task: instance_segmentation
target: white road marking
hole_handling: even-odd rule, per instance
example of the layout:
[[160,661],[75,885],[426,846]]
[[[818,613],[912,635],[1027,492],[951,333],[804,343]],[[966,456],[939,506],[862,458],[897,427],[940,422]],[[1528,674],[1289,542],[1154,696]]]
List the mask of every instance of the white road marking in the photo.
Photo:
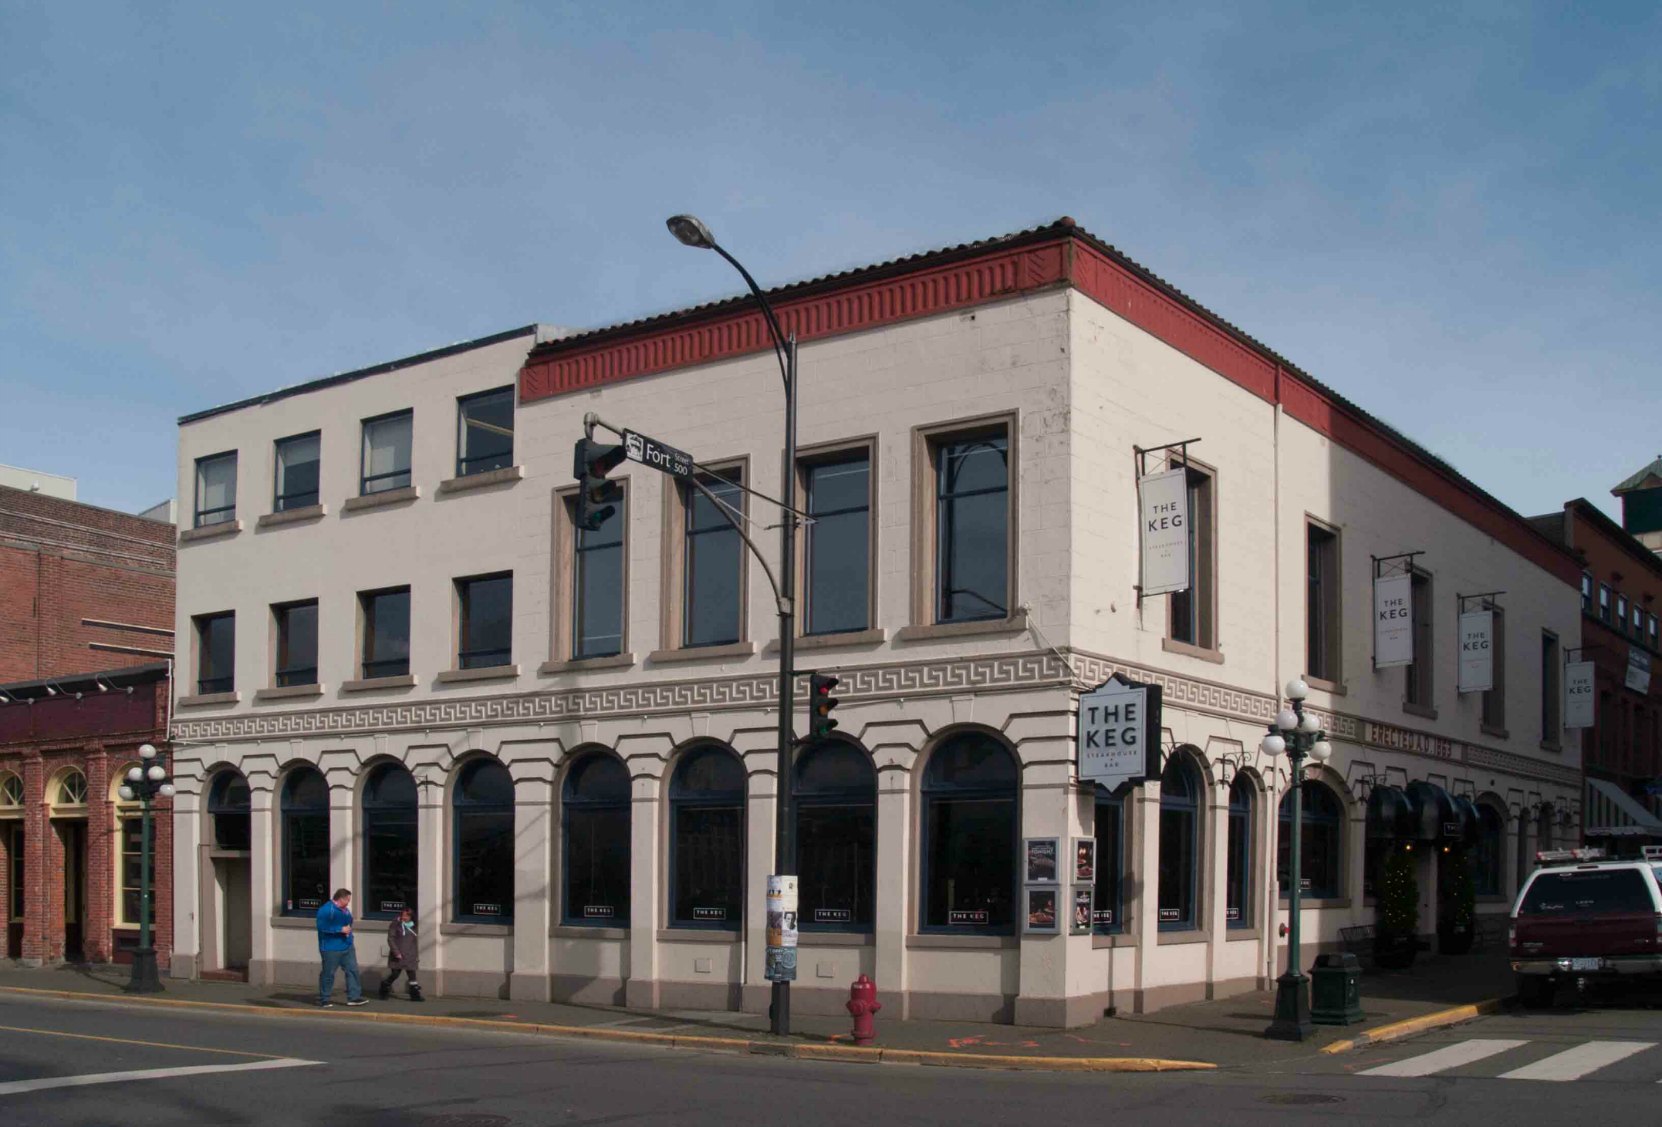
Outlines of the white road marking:
[[1574,1080],[1654,1046],[1651,1042],[1591,1041],[1553,1055],[1524,1067],[1502,1074],[1500,1079],[1514,1079],[1548,1081],[1567,1081]]
[[1471,1039],[1424,1054],[1358,1072],[1358,1076],[1416,1077],[1429,1075],[1475,1062],[1529,1043],[1523,1040],[1489,1039]]
[[325,1062],[288,1058],[224,1065],[201,1065],[67,1076],[60,1076],[0,1083],[0,1096],[25,1093],[58,1088],[87,1086],[210,1074],[228,1073],[319,1065]]

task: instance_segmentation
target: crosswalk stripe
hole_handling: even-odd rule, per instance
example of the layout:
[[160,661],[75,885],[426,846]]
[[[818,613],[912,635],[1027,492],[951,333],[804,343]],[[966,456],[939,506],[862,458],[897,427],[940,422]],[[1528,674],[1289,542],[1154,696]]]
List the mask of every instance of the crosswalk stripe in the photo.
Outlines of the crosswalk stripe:
[[1415,1077],[1429,1075],[1471,1063],[1529,1043],[1523,1040],[1489,1039],[1471,1039],[1414,1057],[1358,1072],[1359,1076]]
[[1574,1080],[1654,1046],[1652,1042],[1590,1041],[1576,1046],[1515,1070],[1501,1074],[1500,1079],[1513,1079],[1551,1081],[1567,1081]]

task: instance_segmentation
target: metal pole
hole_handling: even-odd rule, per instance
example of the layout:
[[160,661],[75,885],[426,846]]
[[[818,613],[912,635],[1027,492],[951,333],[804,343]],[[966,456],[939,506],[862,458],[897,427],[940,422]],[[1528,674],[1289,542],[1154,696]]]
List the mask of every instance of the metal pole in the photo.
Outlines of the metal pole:
[[135,993],[148,993],[162,991],[152,938],[152,799],[158,789],[152,781],[146,778],[133,785],[142,799],[141,835],[140,937],[138,946],[133,953],[132,973],[125,990]]
[[[1302,974],[1300,943],[1301,934],[1302,852],[1302,769],[1307,747],[1313,746],[1317,737],[1296,729],[1286,735],[1288,756],[1291,769],[1292,800],[1289,875],[1291,886],[1289,893],[1288,962],[1286,971],[1278,978],[1274,1018],[1265,1035],[1271,1038],[1296,1041],[1306,1040],[1315,1033],[1311,1019],[1307,977]],[[1303,701],[1294,700],[1292,709],[1302,722],[1304,712]]]
[[[785,385],[785,441],[784,450],[786,505],[782,516],[779,621],[779,720],[776,798],[775,874],[788,875],[795,874],[794,815],[792,796],[792,751],[794,743],[794,648],[796,571],[795,558],[797,519],[795,513],[795,468],[797,429],[796,398],[796,369],[797,347],[794,333],[786,344],[787,374]],[[790,981],[773,981],[771,995],[771,1031],[776,1034],[787,1034],[790,1027]]]

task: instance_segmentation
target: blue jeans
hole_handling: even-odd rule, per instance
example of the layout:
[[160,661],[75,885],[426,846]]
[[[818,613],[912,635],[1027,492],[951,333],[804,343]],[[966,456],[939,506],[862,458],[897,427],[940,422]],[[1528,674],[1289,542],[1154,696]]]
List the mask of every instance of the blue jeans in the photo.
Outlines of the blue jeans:
[[327,1002],[333,990],[337,969],[345,972],[348,1001],[362,998],[359,970],[354,947],[339,951],[320,951],[322,966],[319,982],[319,1002]]

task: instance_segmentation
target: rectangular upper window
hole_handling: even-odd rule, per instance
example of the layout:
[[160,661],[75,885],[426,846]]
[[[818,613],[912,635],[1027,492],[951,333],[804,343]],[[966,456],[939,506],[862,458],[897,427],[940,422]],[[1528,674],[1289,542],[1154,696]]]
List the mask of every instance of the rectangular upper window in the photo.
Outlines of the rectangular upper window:
[[512,385],[458,399],[457,477],[463,477],[509,467],[514,464],[514,389]]
[[1541,741],[1550,744],[1558,744],[1560,737],[1560,702],[1561,696],[1559,642],[1557,636],[1544,630],[1541,637]]
[[803,632],[812,636],[865,630],[871,626],[871,455],[868,447],[804,461],[799,470],[805,510],[813,519],[804,532],[803,584],[805,593]]
[[1484,727],[1496,731],[1504,731],[1506,724],[1505,699],[1505,677],[1506,671],[1505,654],[1506,638],[1504,610],[1495,605],[1492,609],[1493,617],[1493,659],[1493,688],[1482,693],[1482,707],[1481,722]]
[[366,495],[408,487],[411,483],[411,455],[413,412],[406,410],[364,421],[360,493]]
[[1659,621],[1657,615],[1651,613],[1648,617],[1648,626],[1647,637],[1650,648],[1654,650],[1658,648],[1659,634]]
[[1614,625],[1618,631],[1623,633],[1627,632],[1628,601],[1625,595],[1618,595],[1616,601],[1616,608]]
[[194,527],[202,527],[232,521],[236,517],[237,453],[232,451],[197,459],[195,489]]
[[1611,621],[1611,601],[1612,593],[1609,586],[1601,584],[1599,588],[1599,619],[1608,625]]
[[935,491],[934,620],[941,624],[1010,617],[1010,541],[1011,511],[1010,446],[1007,427],[1001,423],[996,428],[934,436],[930,439]]
[[510,665],[512,658],[512,572],[455,580],[459,611],[457,669],[474,669]]
[[280,512],[317,505],[319,500],[320,432],[313,432],[278,440],[275,445],[275,478],[273,511]]
[[314,685],[318,680],[317,658],[318,636],[318,601],[312,600],[276,605],[272,607],[276,632],[275,684],[279,687]]
[[1172,593],[1168,602],[1168,635],[1171,640],[1206,649],[1217,649],[1215,625],[1215,550],[1214,477],[1209,473],[1191,465],[1187,469],[1189,552],[1191,564],[1190,589]]
[[1411,574],[1411,607],[1413,619],[1413,662],[1405,668],[1405,702],[1422,708],[1431,708],[1434,704],[1434,682],[1433,605],[1432,582],[1430,575],[1416,571]]
[[197,691],[200,695],[231,692],[234,687],[235,612],[224,613],[196,616],[194,620],[197,648]]
[[1581,598],[1581,609],[1584,614],[1591,614],[1593,607],[1593,596],[1594,582],[1591,575],[1587,573],[1583,573],[1580,580]]
[[1340,588],[1337,532],[1310,522],[1307,526],[1307,578],[1306,589],[1307,637],[1307,675],[1336,683],[1340,678]]
[[[591,531],[569,524],[572,535],[571,657],[576,660],[614,656],[623,653],[625,551],[627,492],[599,528]],[[564,507],[569,521],[574,511],[574,504],[568,501]]]
[[362,650],[361,677],[368,679],[409,674],[410,612],[410,588],[406,586],[360,593],[359,597],[362,619]]
[[741,514],[746,511],[741,468],[735,467],[697,476],[710,495],[689,485],[681,486],[684,509],[684,541],[681,646],[694,647],[740,642],[743,630],[743,544],[722,508]]

